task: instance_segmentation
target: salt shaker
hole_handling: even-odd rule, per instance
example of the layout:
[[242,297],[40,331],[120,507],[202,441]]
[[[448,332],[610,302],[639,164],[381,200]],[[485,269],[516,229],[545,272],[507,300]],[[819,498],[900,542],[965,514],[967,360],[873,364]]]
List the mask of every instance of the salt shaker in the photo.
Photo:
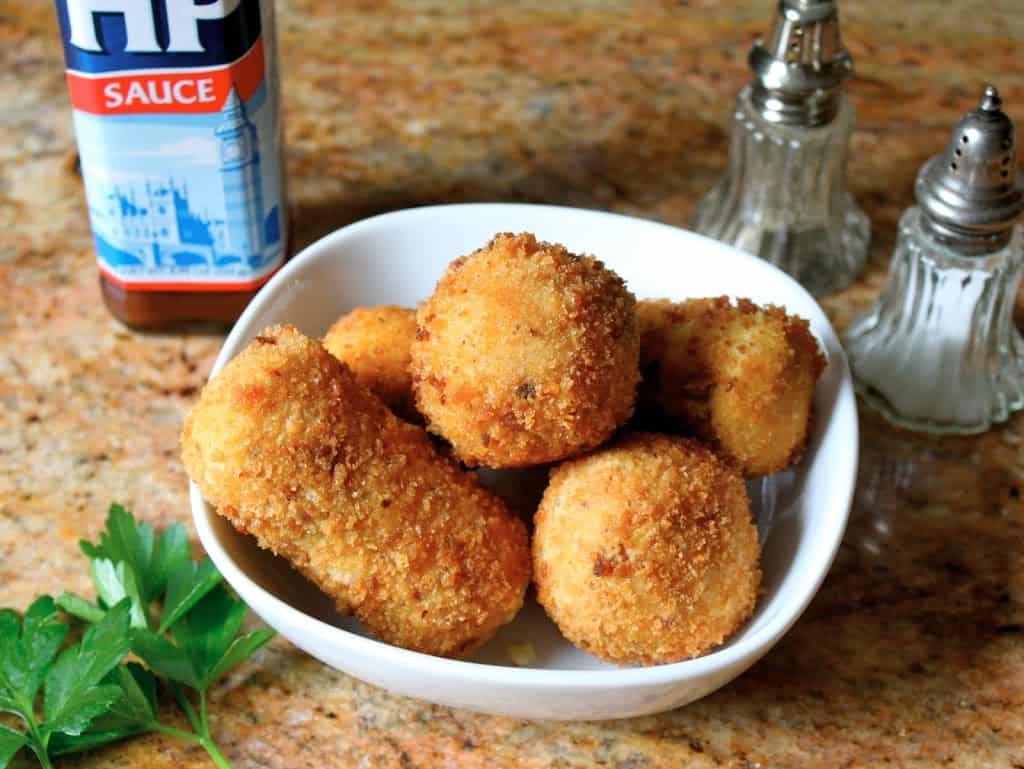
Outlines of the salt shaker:
[[836,0],[780,0],[772,32],[766,41],[757,40],[748,58],[755,77],[738,95],[732,119],[728,170],[699,203],[693,224],[696,231],[756,254],[786,271],[816,295],[839,290],[853,281],[863,265],[870,236],[870,223],[847,189],[846,164],[849,139],[854,125],[854,113],[841,87],[852,71],[852,59],[841,43]]
[[887,285],[876,305],[851,325],[844,338],[857,388],[867,402],[896,424],[910,429],[940,434],[969,434],[982,432],[1024,406],[1024,341],[1013,323],[1012,314],[1024,264],[1024,231],[1016,221],[1024,206],[1024,196],[1016,184],[1015,138],[1012,121],[1003,113],[997,89],[987,85],[977,109],[966,114],[956,126],[945,152],[924,163],[914,185],[918,205],[903,212]]

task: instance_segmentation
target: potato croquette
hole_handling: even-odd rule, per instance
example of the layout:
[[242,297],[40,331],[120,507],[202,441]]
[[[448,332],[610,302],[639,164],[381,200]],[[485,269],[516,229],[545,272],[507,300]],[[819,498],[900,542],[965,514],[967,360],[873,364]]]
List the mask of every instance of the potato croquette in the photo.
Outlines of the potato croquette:
[[760,582],[759,545],[744,484],[737,470],[696,441],[680,437],[635,432],[590,455],[564,463],[554,470],[537,515],[533,546],[534,570],[538,599],[565,637],[577,646],[613,663],[650,665],[673,662],[703,654],[731,636],[752,614]]
[[643,411],[652,407],[685,430],[702,439],[738,465],[747,478],[780,472],[800,460],[808,439],[816,383],[826,363],[806,320],[786,314],[782,308],[774,306],[761,307],[743,298],[733,305],[726,296],[675,303],[665,300],[639,302],[638,314],[641,337],[641,364],[644,377],[640,398]]
[[412,346],[413,385],[419,411],[428,419],[428,429],[448,440],[463,463],[499,468],[532,466],[565,458],[602,444],[632,413],[638,376],[639,345],[634,298],[621,279],[593,257],[572,254],[562,246],[538,242],[532,234],[498,234],[486,247],[452,262],[431,296],[417,311],[417,337]]
[[207,500],[240,531],[254,535],[259,545],[280,555],[333,598],[342,611],[351,611],[379,640],[435,655],[464,656],[485,641],[520,609],[530,573],[529,547],[524,526],[499,499],[453,461],[438,456],[424,430],[397,418],[318,342],[287,326],[269,327],[207,384],[185,423],[182,437],[184,466]]
[[374,307],[358,307],[337,319],[322,341],[329,352],[348,366],[358,381],[376,395],[399,417],[417,423],[420,419],[415,409],[409,370],[410,348],[416,333],[416,310],[392,305]]

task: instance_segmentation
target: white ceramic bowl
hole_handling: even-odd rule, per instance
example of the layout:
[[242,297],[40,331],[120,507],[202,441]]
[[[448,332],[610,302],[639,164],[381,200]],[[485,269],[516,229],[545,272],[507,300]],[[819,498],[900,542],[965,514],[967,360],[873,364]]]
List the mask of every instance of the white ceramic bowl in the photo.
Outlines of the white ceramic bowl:
[[[289,322],[312,336],[322,336],[334,319],[355,306],[391,303],[412,306],[429,295],[449,261],[486,243],[497,231],[528,231],[578,252],[593,253],[621,275],[639,298],[730,295],[779,304],[809,320],[830,361],[817,388],[815,430],[805,457],[796,470],[750,485],[763,543],[763,594],[752,619],[722,647],[698,659],[647,668],[614,668],[565,642],[530,595],[521,614],[469,662],[418,654],[371,639],[353,620],[334,614],[329,600],[292,571],[285,562],[259,550],[251,538],[236,533],[191,486],[191,501],[200,540],[229,583],[263,620],[309,654],[350,675],[398,693],[449,706],[533,719],[608,719],[659,712],[689,703],[717,689],[747,669],[775,644],[804,611],[829,568],[845,528],[855,478],[858,442],[855,403],[845,356],[825,315],[809,294],[781,271],[754,257],[683,230],[645,220],[592,211],[532,205],[478,204],[418,208],[386,214],[352,224],[310,245],[277,274],[251,303],[225,342],[213,370],[215,374],[267,324]],[[512,496],[514,506],[529,505],[544,484],[534,471],[486,474],[488,482]],[[537,655],[530,667],[515,667],[509,660],[509,646],[529,641]]]

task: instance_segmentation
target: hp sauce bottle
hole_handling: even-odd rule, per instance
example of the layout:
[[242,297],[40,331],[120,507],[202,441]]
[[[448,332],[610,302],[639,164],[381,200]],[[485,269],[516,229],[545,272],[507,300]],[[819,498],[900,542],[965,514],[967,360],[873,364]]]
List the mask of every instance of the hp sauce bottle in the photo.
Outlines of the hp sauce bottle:
[[130,326],[155,329],[186,321],[233,321],[262,284],[266,282],[285,259],[287,233],[272,0],[57,0],[74,122],[91,225],[95,239],[103,298],[112,314]]

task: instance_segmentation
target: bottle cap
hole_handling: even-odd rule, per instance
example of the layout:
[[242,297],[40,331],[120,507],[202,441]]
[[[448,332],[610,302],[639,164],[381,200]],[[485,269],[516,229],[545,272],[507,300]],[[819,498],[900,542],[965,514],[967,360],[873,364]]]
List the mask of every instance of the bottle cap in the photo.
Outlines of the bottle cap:
[[977,108],[963,116],[956,126],[945,152],[926,161],[916,179],[915,194],[923,215],[922,224],[939,240],[965,254],[984,254],[1001,249],[1009,241],[1014,223],[1024,208],[1024,197],[1016,182],[1015,130],[1012,121],[1001,109],[1002,102],[995,87],[987,84]]
[[754,74],[752,99],[763,117],[771,122],[793,125],[812,126],[821,125],[831,121],[838,109],[841,84],[853,71],[852,58],[842,45],[840,37],[837,5],[835,0],[779,0],[772,33],[765,39],[759,39],[751,50],[749,62]]

